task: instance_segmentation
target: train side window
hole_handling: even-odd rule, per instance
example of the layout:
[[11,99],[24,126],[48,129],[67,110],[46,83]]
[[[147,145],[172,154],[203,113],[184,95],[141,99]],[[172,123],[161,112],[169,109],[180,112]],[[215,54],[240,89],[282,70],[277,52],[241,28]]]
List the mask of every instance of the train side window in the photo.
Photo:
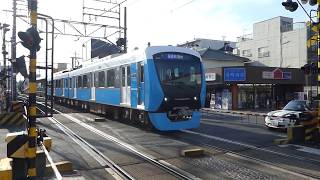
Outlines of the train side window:
[[87,77],[87,87],[90,88],[91,86],[91,82],[92,82],[91,78],[92,78],[90,73],[86,75]]
[[98,87],[105,87],[105,73],[106,72],[102,71],[98,73]]
[[83,75],[83,85],[82,83],[83,88],[87,88],[88,86],[88,79],[87,75]]
[[78,85],[77,87],[80,88],[82,87],[82,76],[78,76],[77,86]]
[[114,87],[115,81],[115,70],[113,69],[109,70],[107,72],[107,87]]
[[123,88],[124,86],[125,88],[125,74],[126,76],[125,71],[125,67],[122,67],[121,69],[121,73],[122,81],[121,79],[122,84],[121,82]]
[[127,66],[127,86],[131,86],[131,75],[130,66]]
[[77,86],[77,77],[75,77],[77,76],[73,77],[73,87],[76,88]]
[[115,71],[115,77],[114,86],[115,88],[119,88],[120,86],[120,68],[116,68]]
[[144,67],[142,64],[140,67],[140,82],[144,82]]
[[65,81],[65,88],[69,88],[69,78],[66,78]]
[[96,72],[94,74],[94,87],[99,87],[99,75],[98,74],[100,73]]

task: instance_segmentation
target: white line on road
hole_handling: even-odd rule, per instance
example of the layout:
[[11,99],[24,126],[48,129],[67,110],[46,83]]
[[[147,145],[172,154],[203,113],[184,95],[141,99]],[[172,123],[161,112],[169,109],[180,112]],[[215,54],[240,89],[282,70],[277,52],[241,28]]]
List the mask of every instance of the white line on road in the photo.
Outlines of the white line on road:
[[[290,155],[274,151],[262,148],[260,148],[256,146],[248,144],[241,142],[231,140],[219,137],[206,134],[201,133],[188,130],[180,130],[183,132],[196,135],[210,139],[211,139],[236,145],[248,148],[250,149],[262,151],[278,155],[286,157],[293,158],[301,160],[306,160],[306,158],[303,157]],[[309,160],[311,160],[312,159],[307,159]]]

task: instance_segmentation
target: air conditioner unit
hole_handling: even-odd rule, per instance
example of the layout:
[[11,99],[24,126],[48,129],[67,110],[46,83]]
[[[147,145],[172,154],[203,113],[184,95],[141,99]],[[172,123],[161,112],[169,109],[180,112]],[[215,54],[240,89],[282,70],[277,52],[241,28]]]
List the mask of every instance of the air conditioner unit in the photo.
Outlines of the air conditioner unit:
[[269,50],[268,52],[264,52],[263,55],[263,57],[269,57],[270,55]]

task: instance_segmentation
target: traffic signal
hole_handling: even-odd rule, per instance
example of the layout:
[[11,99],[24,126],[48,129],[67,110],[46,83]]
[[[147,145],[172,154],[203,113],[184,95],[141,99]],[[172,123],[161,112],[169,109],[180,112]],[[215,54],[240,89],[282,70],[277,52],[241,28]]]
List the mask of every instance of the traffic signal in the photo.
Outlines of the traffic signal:
[[22,40],[21,44],[25,47],[30,50],[34,50],[39,51],[40,49],[40,43],[42,39],[41,39],[37,30],[35,27],[28,28],[26,32],[18,32],[18,35],[21,40]]
[[286,9],[292,12],[294,12],[298,7],[298,3],[296,2],[292,2],[292,0],[287,0],[286,2],[282,2],[282,4],[285,8]]
[[15,67],[16,71],[15,73],[21,73],[21,75],[25,78],[29,77],[28,76],[26,65],[24,56],[20,56],[20,57],[16,59],[16,62],[12,62],[12,65]]
[[125,45],[126,43],[126,39],[124,38],[119,38],[116,42],[117,46],[120,47]]
[[313,62],[309,64],[305,64],[305,65],[301,67],[301,69],[304,73],[305,74],[307,75],[312,74],[316,74],[318,69],[316,64],[317,63]]
[[[316,5],[317,4],[317,0],[309,0],[309,4],[312,6]],[[308,0],[303,0],[306,1]]]

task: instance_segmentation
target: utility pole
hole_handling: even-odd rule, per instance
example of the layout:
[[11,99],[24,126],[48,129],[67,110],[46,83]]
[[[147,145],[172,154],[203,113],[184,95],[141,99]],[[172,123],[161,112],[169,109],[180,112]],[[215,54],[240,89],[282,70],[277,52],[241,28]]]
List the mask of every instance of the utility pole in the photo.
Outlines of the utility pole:
[[[11,62],[14,63],[16,62],[16,22],[17,4],[17,0],[13,0],[13,19],[12,30],[11,47]],[[15,67],[13,66],[11,66],[11,71],[10,76],[11,74],[11,100],[14,101],[15,101],[17,96],[16,79]]]
[[76,53],[76,51],[74,57],[70,57],[72,60],[72,69],[77,67],[79,64],[78,58],[79,59],[83,59],[79,57],[78,57]]
[[[2,47],[3,61],[3,70],[2,68],[3,73],[2,84],[3,89],[2,96],[6,99],[3,101],[4,105],[4,109],[7,109],[8,105],[8,102],[9,98],[8,98],[6,93],[8,86],[7,66],[7,61],[6,63],[8,51],[7,53],[6,49],[6,32],[7,32],[11,29],[8,29],[9,25],[8,24],[4,24],[1,26],[0,24],[0,29],[4,30],[3,31]],[[1,107],[0,109],[2,109]]]

